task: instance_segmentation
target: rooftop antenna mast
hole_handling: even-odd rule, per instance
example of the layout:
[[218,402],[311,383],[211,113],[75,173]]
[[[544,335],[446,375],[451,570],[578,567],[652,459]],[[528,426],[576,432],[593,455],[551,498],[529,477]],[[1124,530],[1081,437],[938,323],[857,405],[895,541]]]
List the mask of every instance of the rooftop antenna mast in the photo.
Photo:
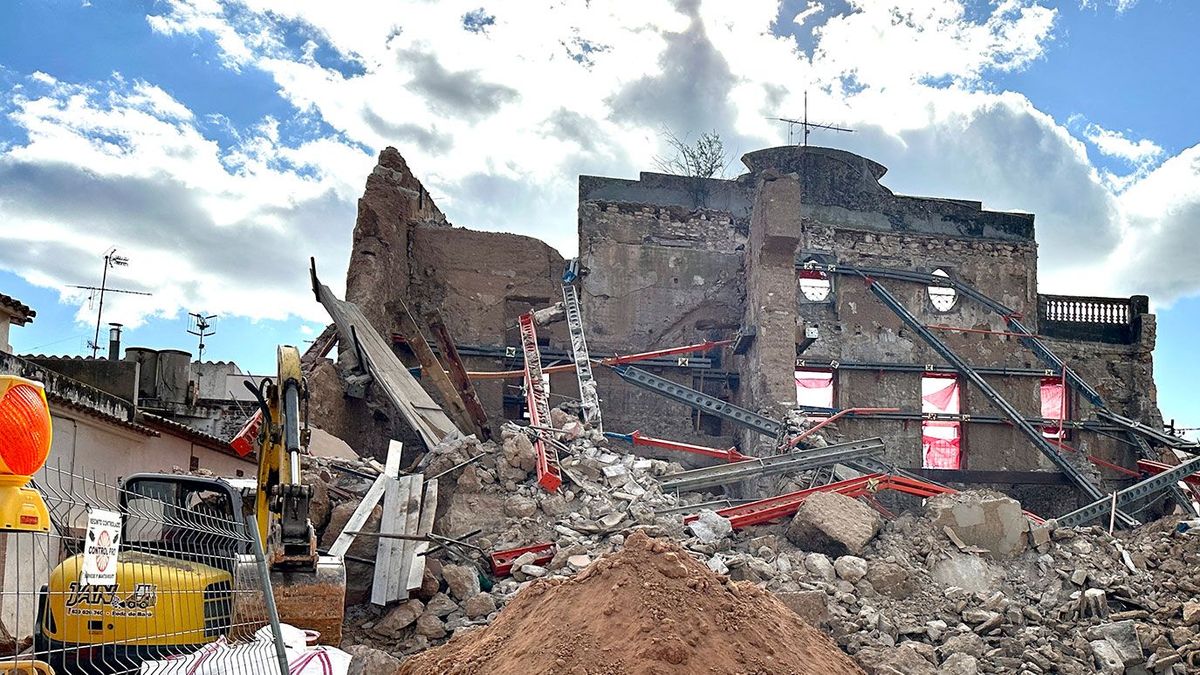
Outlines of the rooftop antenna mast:
[[94,298],[98,292],[98,304],[96,324],[93,340],[89,341],[88,346],[92,352],[92,358],[96,358],[100,347],[98,341],[102,317],[104,299],[105,293],[117,293],[146,296],[151,296],[151,293],[141,292],[122,289],[107,288],[107,273],[110,268],[128,265],[129,259],[124,256],[116,255],[116,247],[112,247],[104,254],[104,263],[101,286],[72,285],[68,287],[82,289],[91,291]]
[[807,147],[809,134],[815,129],[851,133],[856,130],[823,123],[810,122],[808,118],[808,102],[807,91],[804,92],[804,107],[803,118],[798,120],[789,118],[774,118],[778,121],[782,121],[788,123],[788,141],[791,145],[793,141],[793,130],[795,125],[799,125],[803,132],[803,146]]
[[204,338],[215,335],[215,331],[208,331],[212,326],[211,320],[216,319],[219,315],[208,315],[193,312],[188,314],[191,319],[190,326],[188,333],[199,337],[197,362],[202,361],[205,347]]

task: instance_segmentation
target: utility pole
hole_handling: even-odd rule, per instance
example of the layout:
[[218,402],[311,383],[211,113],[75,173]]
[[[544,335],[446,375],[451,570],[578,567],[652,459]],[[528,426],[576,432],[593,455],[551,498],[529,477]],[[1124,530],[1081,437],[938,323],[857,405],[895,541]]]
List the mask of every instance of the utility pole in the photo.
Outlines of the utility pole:
[[217,318],[219,315],[207,315],[193,312],[188,314],[191,318],[191,326],[188,331],[189,334],[199,337],[197,362],[203,361],[203,354],[205,347],[204,338],[215,335],[215,331],[207,331],[212,325],[211,320]]
[[133,291],[121,289],[108,289],[106,284],[108,268],[128,265],[129,261],[128,257],[116,255],[116,248],[112,247],[105,253],[101,287],[77,285],[71,285],[70,287],[92,291],[93,298],[98,291],[98,305],[95,331],[93,340],[89,342],[89,347],[92,351],[92,357],[96,358],[100,348],[98,340],[102,317],[104,299],[105,293],[118,293],[147,296],[151,296],[151,293]]

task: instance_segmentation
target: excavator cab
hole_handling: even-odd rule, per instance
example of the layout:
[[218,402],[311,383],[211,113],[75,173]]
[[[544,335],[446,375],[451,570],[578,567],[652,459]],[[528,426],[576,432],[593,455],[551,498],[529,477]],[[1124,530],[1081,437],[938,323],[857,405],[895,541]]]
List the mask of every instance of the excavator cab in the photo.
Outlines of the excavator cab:
[[232,574],[234,570],[231,562],[239,555],[252,554],[241,508],[241,495],[224,480],[169,474],[143,474],[131,475],[124,482],[120,497],[121,510],[124,516],[122,540],[129,549],[149,552],[220,568]]

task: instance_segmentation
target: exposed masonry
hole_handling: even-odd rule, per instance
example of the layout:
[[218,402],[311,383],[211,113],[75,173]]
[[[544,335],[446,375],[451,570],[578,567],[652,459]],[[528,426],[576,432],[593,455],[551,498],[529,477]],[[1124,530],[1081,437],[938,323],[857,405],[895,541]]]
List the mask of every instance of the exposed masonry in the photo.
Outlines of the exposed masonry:
[[[836,369],[834,406],[892,407],[920,412],[922,373],[910,367],[945,364],[856,278],[831,276],[827,298],[815,303],[801,291],[796,265],[807,260],[948,274],[1021,313],[1032,329],[1041,313],[1054,318],[1041,328],[1050,346],[1106,397],[1114,411],[1158,425],[1151,357],[1156,327],[1142,295],[1129,299],[1094,298],[1084,305],[1038,293],[1034,215],[987,211],[976,201],[895,195],[879,182],[887,169],[866,158],[835,149],[788,146],[751,152],[742,159],[749,171],[733,180],[698,179],[643,172],[638,180],[580,176],[578,219],[582,310],[593,357],[663,348],[755,332],[748,351],[735,357],[726,349],[704,354],[704,367],[655,368],[655,374],[779,418],[795,401],[795,360],[909,365],[911,371]],[[559,300],[563,257],[539,240],[516,235],[473,231],[450,225],[394,148],[383,151],[360,202],[346,294],[385,336],[397,330],[405,305],[416,317],[436,307],[459,345],[492,349],[492,355],[465,356],[470,371],[519,368],[519,352],[506,358],[500,349],[517,345],[516,316]],[[724,448],[736,443],[749,453],[761,439],[628,384],[602,367],[596,371],[607,428]],[[1007,425],[965,423],[961,468],[971,471],[1049,471],[1052,467],[1030,443]],[[407,433],[386,407],[369,398],[346,406],[315,404],[332,432],[363,449],[382,452],[382,439]],[[925,286],[890,281],[887,288],[926,324],[1004,332],[1003,318],[966,298],[955,298],[947,312],[936,308]],[[981,367],[1035,369],[1044,367],[1010,335],[943,331],[940,336],[969,363]],[[857,419],[839,424],[846,438],[883,437],[890,460],[906,467],[921,467],[921,422]],[[1040,417],[1040,377],[988,374],[988,381],[1025,415]],[[478,381],[479,396],[494,420],[519,419],[522,411],[517,381]],[[1072,445],[1127,467],[1134,461],[1129,445],[1093,432],[1071,431]],[[1049,492],[1072,499],[1068,491],[999,483],[1035,510]],[[565,325],[538,328],[545,348],[570,353]],[[988,401],[963,388],[962,413],[995,417]],[[552,392],[575,398],[575,379],[569,373],[552,377]],[[1088,417],[1090,405],[1071,396],[1070,416]],[[318,371],[313,381],[328,381],[328,400],[337,381]],[[821,336],[798,353],[811,327]],[[342,368],[350,366],[342,345]]]

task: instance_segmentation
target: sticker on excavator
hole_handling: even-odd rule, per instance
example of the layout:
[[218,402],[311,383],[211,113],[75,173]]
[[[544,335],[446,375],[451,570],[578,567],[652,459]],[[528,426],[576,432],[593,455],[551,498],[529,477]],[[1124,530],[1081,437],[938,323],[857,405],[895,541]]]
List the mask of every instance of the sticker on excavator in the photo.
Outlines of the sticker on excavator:
[[71,616],[104,616],[107,608],[111,617],[154,617],[153,607],[157,604],[157,584],[139,583],[131,593],[122,597],[118,585],[108,586],[82,586],[71,582],[65,603],[67,614]]
[[88,522],[80,580],[82,586],[115,586],[121,533],[121,515],[116,512],[91,508],[88,513]]

